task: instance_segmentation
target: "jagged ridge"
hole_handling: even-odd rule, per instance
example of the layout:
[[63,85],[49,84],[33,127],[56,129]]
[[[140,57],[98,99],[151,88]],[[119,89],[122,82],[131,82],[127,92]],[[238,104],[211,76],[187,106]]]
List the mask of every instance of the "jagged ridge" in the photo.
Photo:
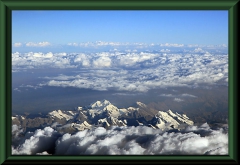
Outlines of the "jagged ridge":
[[[86,129],[90,129],[93,127],[99,127],[99,126],[103,127],[108,128],[112,126],[148,126],[157,129],[167,130],[172,129],[180,129],[180,125],[192,125],[195,123],[187,117],[186,114],[180,114],[172,112],[170,109],[166,112],[162,111],[158,111],[154,116],[152,116],[150,120],[146,120],[142,114],[147,114],[149,118],[152,114],[148,114],[148,108],[145,104],[140,102],[136,102],[136,107],[131,107],[119,109],[119,108],[112,104],[107,100],[98,101],[94,102],[88,106],[84,107],[78,107],[73,111],[68,111],[56,110],[49,112],[46,118],[49,119],[39,123],[41,125],[50,125],[54,123],[54,125],[58,131],[63,132],[71,132],[78,131]],[[13,123],[21,123],[25,120],[29,120],[26,117],[26,119],[22,116],[16,116],[12,118]],[[48,121],[47,124],[43,122]],[[41,121],[41,117],[39,120]]]

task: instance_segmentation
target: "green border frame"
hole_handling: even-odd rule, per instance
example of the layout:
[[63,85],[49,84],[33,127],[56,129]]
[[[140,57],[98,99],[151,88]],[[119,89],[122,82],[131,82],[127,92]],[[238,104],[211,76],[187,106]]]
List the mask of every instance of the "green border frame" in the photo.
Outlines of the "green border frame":
[[[46,163],[69,164],[90,163],[102,161],[106,164],[121,164],[125,162],[145,164],[154,163],[160,164],[161,163],[179,163],[190,164],[194,163],[199,164],[203,163],[224,164],[238,164],[238,159],[237,155],[238,150],[237,145],[238,134],[237,119],[238,115],[237,110],[237,58],[238,52],[237,48],[238,40],[237,35],[239,26],[237,25],[238,20],[237,13],[239,0],[161,0],[157,1],[151,0],[137,2],[132,0],[125,1],[115,0],[110,1],[104,0],[79,0],[81,1],[73,0],[60,1],[48,0],[0,0],[0,100],[0,164],[39,164]],[[13,10],[228,10],[229,16],[229,88],[229,155],[225,156],[12,156],[11,153],[11,73],[11,11]]]

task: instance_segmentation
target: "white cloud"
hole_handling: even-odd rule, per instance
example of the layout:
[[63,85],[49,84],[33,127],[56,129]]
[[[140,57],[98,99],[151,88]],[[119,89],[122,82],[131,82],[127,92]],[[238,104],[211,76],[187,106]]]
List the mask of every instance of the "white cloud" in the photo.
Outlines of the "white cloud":
[[185,45],[183,44],[176,44],[167,43],[163,44],[160,44],[160,46],[171,47],[183,47]]
[[73,46],[78,46],[78,43],[69,43],[66,45]]
[[12,124],[12,146],[16,146],[15,147],[19,145],[20,144],[22,140],[22,136],[24,132],[24,130],[20,127],[22,126],[18,126],[14,124],[13,126]]
[[22,45],[22,43],[18,42],[19,43],[14,43],[13,46],[16,47],[21,47]]
[[[110,46],[114,47],[119,46],[117,47],[122,46],[134,46],[139,48],[140,47],[144,47],[155,46],[152,44],[148,45],[150,44],[138,43],[127,43],[113,42],[97,41],[95,42],[83,42],[78,44],[76,43],[78,46],[83,47],[99,47]],[[73,45],[73,43],[68,43],[68,45]]]
[[94,68],[95,67],[110,67],[111,65],[111,59],[108,57],[99,57],[99,58],[93,61]]
[[158,96],[169,97],[174,97],[176,95],[168,94],[161,94]]
[[89,47],[95,47],[93,48],[102,47],[110,46],[114,48],[119,47],[125,47],[142,48],[150,48],[159,46],[164,47],[194,47],[198,48],[203,47],[214,49],[219,48],[227,48],[227,46],[226,44],[216,45],[205,45],[191,44],[187,45],[174,43],[164,43],[158,44],[160,43],[149,43],[151,44],[143,43],[137,43],[139,42],[134,43],[124,42],[126,43],[120,42],[115,42],[98,41],[94,42],[84,42],[78,43],[74,42],[72,43],[68,43],[65,45],[72,46]]
[[50,145],[55,152],[54,155],[228,155],[228,134],[224,133],[223,129],[213,130],[206,123],[201,126],[190,126],[180,131],[166,132],[159,129],[154,129],[146,126],[130,127],[112,127],[108,130],[102,127],[100,127],[89,130],[80,131],[72,135],[67,133],[61,136],[55,132],[52,128],[48,127],[44,128],[44,130],[38,130],[31,134],[25,137],[25,141],[17,147],[12,147],[12,154],[35,154],[39,155],[48,154],[47,151]]
[[[127,53],[121,52],[80,53],[47,53],[37,52],[21,53],[17,52],[12,54],[12,63],[13,69],[30,68],[47,68],[45,67],[54,68],[84,68],[84,72],[79,72],[72,76],[65,79],[59,79],[55,77],[49,78],[49,82],[43,82],[42,85],[59,86],[69,86],[81,88],[89,88],[97,90],[106,90],[113,89],[127,91],[142,91],[144,92],[154,88],[165,87],[183,86],[188,87],[197,86],[201,84],[210,85],[215,84],[219,82],[227,84],[228,72],[228,55],[216,55],[208,54],[207,56],[198,54],[193,52],[184,54],[176,54],[168,52],[164,53],[153,53],[139,52],[141,53],[131,52]],[[194,97],[192,96],[183,96],[185,95],[176,97]]]
[[[21,88],[33,88],[34,89],[42,88],[40,86],[33,86],[33,85],[24,85],[23,84],[18,87],[21,87]],[[17,91],[21,92],[20,90],[16,90]],[[15,90],[15,89],[14,89]]]
[[38,45],[42,47],[47,46],[51,45],[50,44],[49,42],[39,42]]
[[74,62],[77,63],[81,63],[83,67],[87,67],[91,66],[90,58],[86,55],[82,53],[82,54],[77,55],[74,59]]
[[187,97],[193,97],[193,98],[197,97],[197,96],[185,93],[180,96]]
[[22,91],[17,88],[12,89],[15,91],[21,92]]
[[12,135],[15,137],[19,136],[19,134],[23,133],[23,129],[21,129],[21,126],[18,126],[14,124],[13,126],[12,124]]
[[[183,94],[177,94],[179,95],[175,94],[161,94],[158,96],[167,97],[188,97],[194,98],[197,97],[197,96],[185,93]],[[182,101],[181,100],[180,98],[180,100],[177,98],[175,99],[177,100],[173,99],[176,101]]]
[[128,53],[123,55],[123,54],[116,55],[116,61],[119,65],[124,66],[135,67],[136,64],[150,60],[155,58],[159,56],[160,55],[156,54],[140,52],[141,53]]
[[132,96],[139,95],[139,92],[138,94],[130,93],[113,93],[115,94],[111,94],[114,95],[127,96]]
[[30,47],[43,47],[51,45],[49,42],[41,42],[37,43],[29,42],[25,44],[27,45],[25,46]]
[[21,53],[17,52],[12,54],[12,63],[13,69],[19,68],[21,69],[26,68],[24,69],[37,68],[44,68],[48,67],[55,68],[76,68],[76,66],[70,62],[71,60],[69,55],[68,59],[66,56],[67,54],[63,52],[64,53],[55,53],[49,52],[47,53],[37,52]]
[[178,98],[174,98],[174,101],[179,102],[185,101],[182,99]]
[[[89,88],[102,91],[110,89],[113,89],[127,91],[137,91],[144,92],[150,89],[145,84],[143,84],[139,81],[136,82],[132,80],[123,79],[123,78],[127,72],[123,71],[117,71],[97,70],[93,70],[93,72],[89,72],[84,74],[82,73],[78,74],[73,80],[69,80],[73,77],[71,76],[64,76],[65,80],[59,80],[63,77],[62,76],[58,77],[54,77],[53,80],[48,81],[46,84],[42,84],[43,87],[43,85],[54,86],[61,86],[66,87],[68,86],[80,88]],[[88,77],[91,76],[91,79]]]
[[68,76],[61,74],[60,74],[56,77],[41,77],[45,79],[49,79],[62,80],[69,80],[78,78],[82,78],[81,77],[77,75],[78,76]]
[[205,52],[201,49],[203,48],[198,48],[200,47],[196,48],[195,47],[194,52],[199,52],[203,53]]
[[36,155],[52,155],[45,151],[41,153],[36,153]]
[[53,53],[51,52],[45,54],[41,53],[34,53],[33,56],[34,57],[49,58],[52,58],[53,57]]
[[27,133],[19,146],[12,146],[12,154],[15,155],[34,155],[38,153],[46,154],[45,150],[46,151],[50,149],[55,146],[55,142],[58,138],[59,137],[59,133],[58,133],[50,127],[46,127],[42,130],[38,129],[33,133]]

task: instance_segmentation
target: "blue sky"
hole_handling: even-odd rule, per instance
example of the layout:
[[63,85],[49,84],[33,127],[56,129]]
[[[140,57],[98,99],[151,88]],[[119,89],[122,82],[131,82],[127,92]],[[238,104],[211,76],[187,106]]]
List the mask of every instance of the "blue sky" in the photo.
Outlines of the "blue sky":
[[72,43],[103,41],[110,42],[128,42],[132,43],[136,42],[145,43],[167,43],[190,44],[201,44],[205,45],[212,44],[228,44],[228,13],[227,9],[222,11],[12,11],[12,43],[21,43],[23,45],[30,42],[34,43],[47,42],[53,45]]

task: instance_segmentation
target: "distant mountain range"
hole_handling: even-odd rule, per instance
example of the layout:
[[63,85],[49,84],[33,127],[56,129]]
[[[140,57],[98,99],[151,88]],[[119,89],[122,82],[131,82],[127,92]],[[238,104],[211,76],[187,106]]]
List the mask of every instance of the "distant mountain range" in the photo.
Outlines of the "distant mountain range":
[[193,125],[195,123],[190,119],[188,118],[186,114],[175,113],[169,109],[168,111],[158,111],[152,108],[148,108],[144,103],[140,102],[136,102],[134,107],[123,108],[119,108],[112,104],[107,100],[103,100],[94,102],[87,106],[81,107],[77,107],[73,110],[68,111],[56,110],[50,112],[46,115],[26,115],[24,116],[20,115],[12,116],[12,124],[20,125],[26,131],[32,131],[39,128],[43,128],[47,126],[50,126],[58,131],[62,133],[74,133],[74,132],[92,128],[95,127],[103,127],[107,129],[113,126],[147,126],[156,129],[168,130],[175,129],[179,130],[189,125]]

